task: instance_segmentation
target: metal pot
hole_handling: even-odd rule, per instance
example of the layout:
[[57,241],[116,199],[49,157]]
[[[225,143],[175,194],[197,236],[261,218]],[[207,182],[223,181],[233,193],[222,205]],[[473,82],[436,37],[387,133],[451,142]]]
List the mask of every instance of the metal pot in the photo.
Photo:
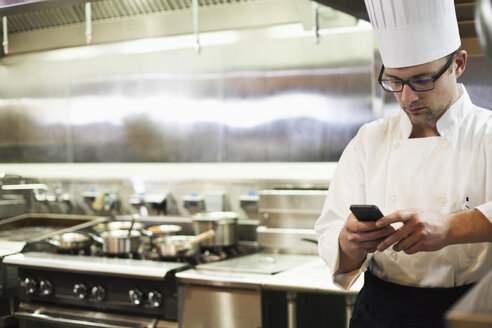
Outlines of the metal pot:
[[208,230],[215,230],[215,238],[202,242],[201,245],[206,247],[223,246],[233,246],[237,244],[238,236],[238,228],[237,224],[238,218],[237,214],[233,212],[211,212],[207,213],[200,213],[193,216],[193,223],[195,234],[199,234]]
[[142,233],[137,230],[110,230],[99,233],[99,237],[94,236],[93,239],[102,244],[102,249],[105,254],[114,254],[112,255],[135,253],[137,252],[141,244],[142,240]]
[[48,242],[56,247],[61,250],[68,251],[87,249],[92,245],[93,241],[92,237],[86,234],[77,232],[67,232],[49,239]]
[[179,235],[160,237],[155,240],[156,250],[164,257],[191,257],[195,256],[199,253],[200,247],[199,247],[201,242],[204,242],[214,237],[215,233],[212,229],[197,236],[183,235]]

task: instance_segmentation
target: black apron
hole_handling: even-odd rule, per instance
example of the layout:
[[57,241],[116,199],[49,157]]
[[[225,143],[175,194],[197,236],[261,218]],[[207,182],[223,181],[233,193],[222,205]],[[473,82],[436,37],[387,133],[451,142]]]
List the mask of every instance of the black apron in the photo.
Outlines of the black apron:
[[359,294],[356,300],[349,328],[445,328],[444,315],[445,313],[455,302],[474,285],[467,285],[451,288],[425,288],[405,286],[392,283],[379,279],[368,271],[365,274],[364,285]]

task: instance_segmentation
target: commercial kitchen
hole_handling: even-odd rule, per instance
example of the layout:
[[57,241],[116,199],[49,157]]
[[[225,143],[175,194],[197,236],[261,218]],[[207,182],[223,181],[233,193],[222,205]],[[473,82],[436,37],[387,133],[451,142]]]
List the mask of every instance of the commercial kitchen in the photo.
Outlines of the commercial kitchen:
[[[394,97],[383,92],[376,80],[382,62],[362,0],[98,0],[91,2],[76,0],[0,0],[2,46],[0,50],[0,327],[172,327],[193,328],[348,327],[353,304],[363,282],[363,276],[346,292],[335,285],[328,267],[319,256],[314,225],[321,212],[339,156],[362,124],[401,110]],[[455,0],[462,45],[470,56],[462,80],[475,104],[492,109],[492,2]],[[448,327],[492,327],[492,272],[458,302],[447,315]]]

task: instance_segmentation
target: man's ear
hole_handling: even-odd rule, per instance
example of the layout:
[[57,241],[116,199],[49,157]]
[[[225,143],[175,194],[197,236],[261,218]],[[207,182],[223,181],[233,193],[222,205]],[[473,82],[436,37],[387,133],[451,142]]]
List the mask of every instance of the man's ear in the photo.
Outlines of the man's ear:
[[456,78],[460,77],[463,73],[466,67],[467,59],[467,53],[465,50],[461,50],[456,54],[455,61],[455,66]]

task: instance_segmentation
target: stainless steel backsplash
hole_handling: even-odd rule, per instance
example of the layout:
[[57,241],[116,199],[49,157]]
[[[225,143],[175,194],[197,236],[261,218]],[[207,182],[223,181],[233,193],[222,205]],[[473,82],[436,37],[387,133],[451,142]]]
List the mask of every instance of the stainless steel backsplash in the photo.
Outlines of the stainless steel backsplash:
[[[286,41],[257,42],[256,47],[248,49],[246,44],[205,48],[199,56],[192,49],[128,54],[119,52],[94,56],[85,54],[96,46],[7,57],[0,61],[0,155],[0,162],[285,162],[336,161],[361,124],[372,119],[373,62],[370,48],[372,40],[360,43],[370,33],[365,31],[341,49],[334,50],[332,44],[320,44]],[[72,51],[72,56],[62,57],[63,51]],[[342,51],[351,51],[350,55],[344,56]],[[338,58],[333,60],[333,53],[339,53]]]
[[[374,100],[381,95],[374,74],[380,69],[372,53],[372,33],[367,31],[328,36],[324,42],[316,44],[311,40],[250,40],[241,44],[205,47],[199,56],[191,48],[143,53],[134,48],[128,53],[123,51],[107,52],[108,45],[102,46],[105,51],[97,54],[98,47],[84,47],[7,57],[0,59],[0,163],[15,163],[160,162],[314,162],[337,161],[343,150],[362,124],[387,113],[385,108],[396,110],[390,97],[384,97],[384,102]],[[492,107],[490,79],[483,57],[471,58],[463,80],[468,85],[472,97],[479,105]]]

